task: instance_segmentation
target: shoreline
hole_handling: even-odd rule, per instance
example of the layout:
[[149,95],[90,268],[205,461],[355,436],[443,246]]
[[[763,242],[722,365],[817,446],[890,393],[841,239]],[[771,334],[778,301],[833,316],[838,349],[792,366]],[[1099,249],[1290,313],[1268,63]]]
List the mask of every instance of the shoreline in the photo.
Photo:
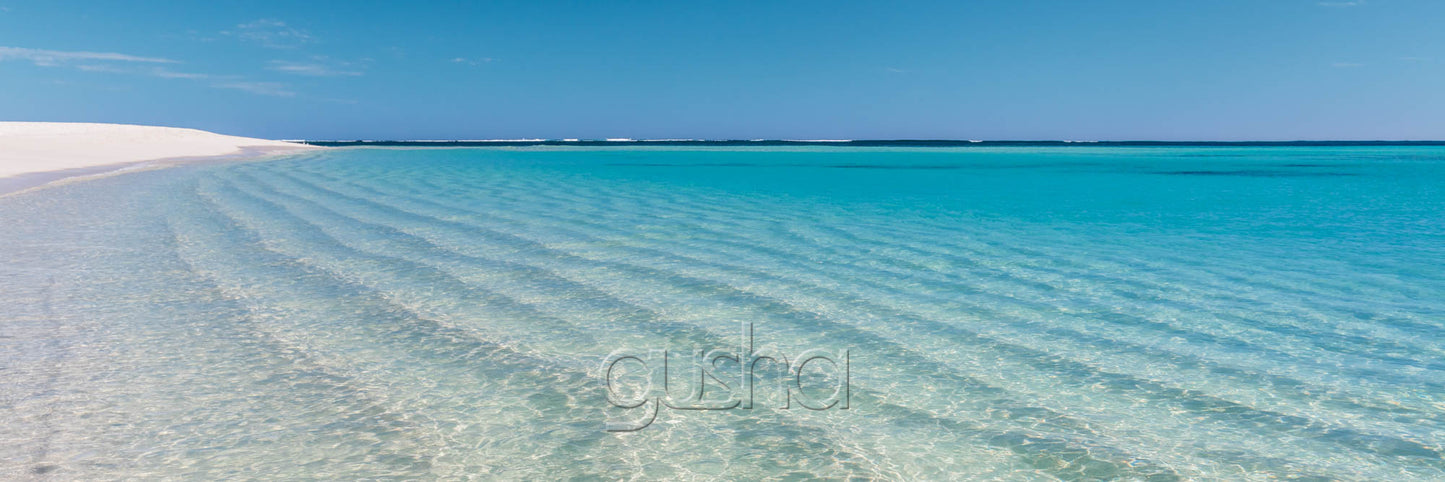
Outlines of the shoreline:
[[194,129],[116,124],[33,122],[0,122],[0,197],[16,194],[50,186],[130,172],[204,162],[249,160],[328,148],[289,142],[224,135]]
[[240,152],[210,156],[184,156],[125,162],[65,169],[31,172],[0,178],[0,198],[52,187],[130,173],[181,166],[207,163],[257,161],[297,154],[309,151],[280,147],[243,147]]

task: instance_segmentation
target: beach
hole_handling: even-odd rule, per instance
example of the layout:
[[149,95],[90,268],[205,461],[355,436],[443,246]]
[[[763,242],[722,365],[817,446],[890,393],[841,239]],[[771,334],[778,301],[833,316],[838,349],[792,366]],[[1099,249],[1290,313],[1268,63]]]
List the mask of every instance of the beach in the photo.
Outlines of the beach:
[[1121,2],[231,2],[0,1],[0,482],[12,480],[1162,481],[1445,481],[1445,114],[1445,1]]
[[227,156],[251,156],[318,149],[313,146],[289,142],[223,135],[194,129],[118,124],[39,122],[0,122],[0,192],[13,191],[68,177],[106,172],[148,162],[194,160]]

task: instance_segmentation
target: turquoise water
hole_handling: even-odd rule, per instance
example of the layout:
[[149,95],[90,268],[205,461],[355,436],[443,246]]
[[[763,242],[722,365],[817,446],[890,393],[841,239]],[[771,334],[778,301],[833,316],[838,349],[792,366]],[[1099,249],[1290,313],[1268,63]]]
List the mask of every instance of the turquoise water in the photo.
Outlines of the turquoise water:
[[[757,478],[1325,478],[1399,480],[1445,478],[1445,147],[640,148],[342,149],[263,162],[190,166],[132,173],[0,198],[0,450],[0,479],[45,474],[71,479],[256,477]],[[808,349],[847,350],[848,374],[814,364],[803,375],[814,390],[845,379],[848,409],[805,410],[763,382],[754,409],[658,411],[654,423],[635,432],[607,432],[605,424],[640,412],[609,405],[604,366],[608,354],[737,347],[742,324],[752,323],[755,343],[791,357]],[[633,363],[616,377],[621,395],[637,394],[645,379]],[[709,380],[712,400],[734,393]]]

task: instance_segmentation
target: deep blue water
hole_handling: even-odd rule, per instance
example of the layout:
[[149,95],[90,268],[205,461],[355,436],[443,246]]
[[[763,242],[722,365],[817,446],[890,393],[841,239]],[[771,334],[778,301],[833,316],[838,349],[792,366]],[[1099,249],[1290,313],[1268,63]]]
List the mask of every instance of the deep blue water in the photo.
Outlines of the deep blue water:
[[[1440,479],[1445,470],[1445,147],[1425,145],[1190,146],[1170,145],[905,147],[628,145],[610,147],[346,148],[262,162],[198,165],[132,173],[0,197],[0,286],[8,300],[0,312],[0,476],[45,472],[72,478],[258,477],[761,478],[1247,478]],[[847,351],[846,409],[808,410],[779,394],[772,362],[763,362],[754,409],[659,410],[651,425],[633,432],[607,432],[605,422],[634,420],[642,412],[608,404],[607,356],[670,349],[681,367],[692,349],[735,348],[749,323],[757,349],[797,359],[804,350]],[[814,400],[845,377],[820,363],[802,373]],[[627,363],[616,376],[621,399],[639,394],[644,377]],[[741,388],[725,376],[707,382],[705,401],[726,402]],[[724,359],[715,374],[738,368]]]

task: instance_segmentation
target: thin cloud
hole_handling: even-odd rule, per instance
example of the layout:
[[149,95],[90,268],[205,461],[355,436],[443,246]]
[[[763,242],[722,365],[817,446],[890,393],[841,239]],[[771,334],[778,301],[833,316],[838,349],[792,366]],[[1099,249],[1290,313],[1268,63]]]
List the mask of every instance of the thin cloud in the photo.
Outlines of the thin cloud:
[[238,90],[260,95],[282,97],[294,97],[296,93],[289,90],[285,84],[274,82],[244,81],[230,81],[228,82],[219,82],[211,85],[216,88]]
[[1344,62],[1336,62],[1331,64],[1331,67],[1338,68],[1355,68],[1362,67],[1365,65],[1360,63]]
[[450,62],[458,64],[463,64],[475,66],[492,62],[496,59],[489,57],[472,58],[462,57],[457,57],[450,59]]
[[272,19],[261,19],[254,21],[237,25],[234,30],[222,31],[222,35],[234,36],[241,39],[258,43],[265,47],[283,49],[289,49],[296,48],[312,41],[312,36],[306,31],[289,26],[283,21]]
[[80,65],[76,65],[75,68],[82,71],[91,72],[120,73],[129,73],[131,70],[113,66],[111,65],[87,64],[82,64]]
[[109,73],[142,75],[160,78],[173,79],[208,79],[217,77],[208,74],[181,72],[159,67],[147,68],[135,67],[129,64],[103,64],[84,63],[72,65],[75,69],[86,72]]
[[1354,0],[1352,1],[1330,1],[1318,2],[1318,5],[1326,7],[1338,8],[1362,6],[1367,2],[1364,0]]
[[177,79],[191,79],[195,80],[215,78],[208,74],[181,72],[160,68],[156,68],[150,70],[147,74],[158,78]]
[[9,60],[27,60],[38,66],[57,66],[73,62],[102,61],[152,63],[179,63],[174,60],[162,58],[137,56],[118,53],[79,51],[61,51],[12,47],[0,47],[0,61]]
[[319,57],[314,62],[298,62],[278,60],[270,61],[267,66],[268,70],[290,74],[317,77],[360,76],[364,73],[350,68],[350,63],[332,61]]
[[213,36],[204,34],[193,29],[186,30],[184,38],[195,41],[207,43],[216,41],[218,39]]
[[146,76],[158,78],[203,81],[212,81],[211,88],[238,90],[260,95],[283,97],[292,97],[297,95],[283,83],[250,81],[238,76],[227,76],[171,70],[154,64],[180,64],[176,60],[154,57],[145,57],[119,53],[78,51],[63,51],[10,47],[0,47],[0,61],[13,60],[28,61],[38,66],[71,68],[84,72]]

